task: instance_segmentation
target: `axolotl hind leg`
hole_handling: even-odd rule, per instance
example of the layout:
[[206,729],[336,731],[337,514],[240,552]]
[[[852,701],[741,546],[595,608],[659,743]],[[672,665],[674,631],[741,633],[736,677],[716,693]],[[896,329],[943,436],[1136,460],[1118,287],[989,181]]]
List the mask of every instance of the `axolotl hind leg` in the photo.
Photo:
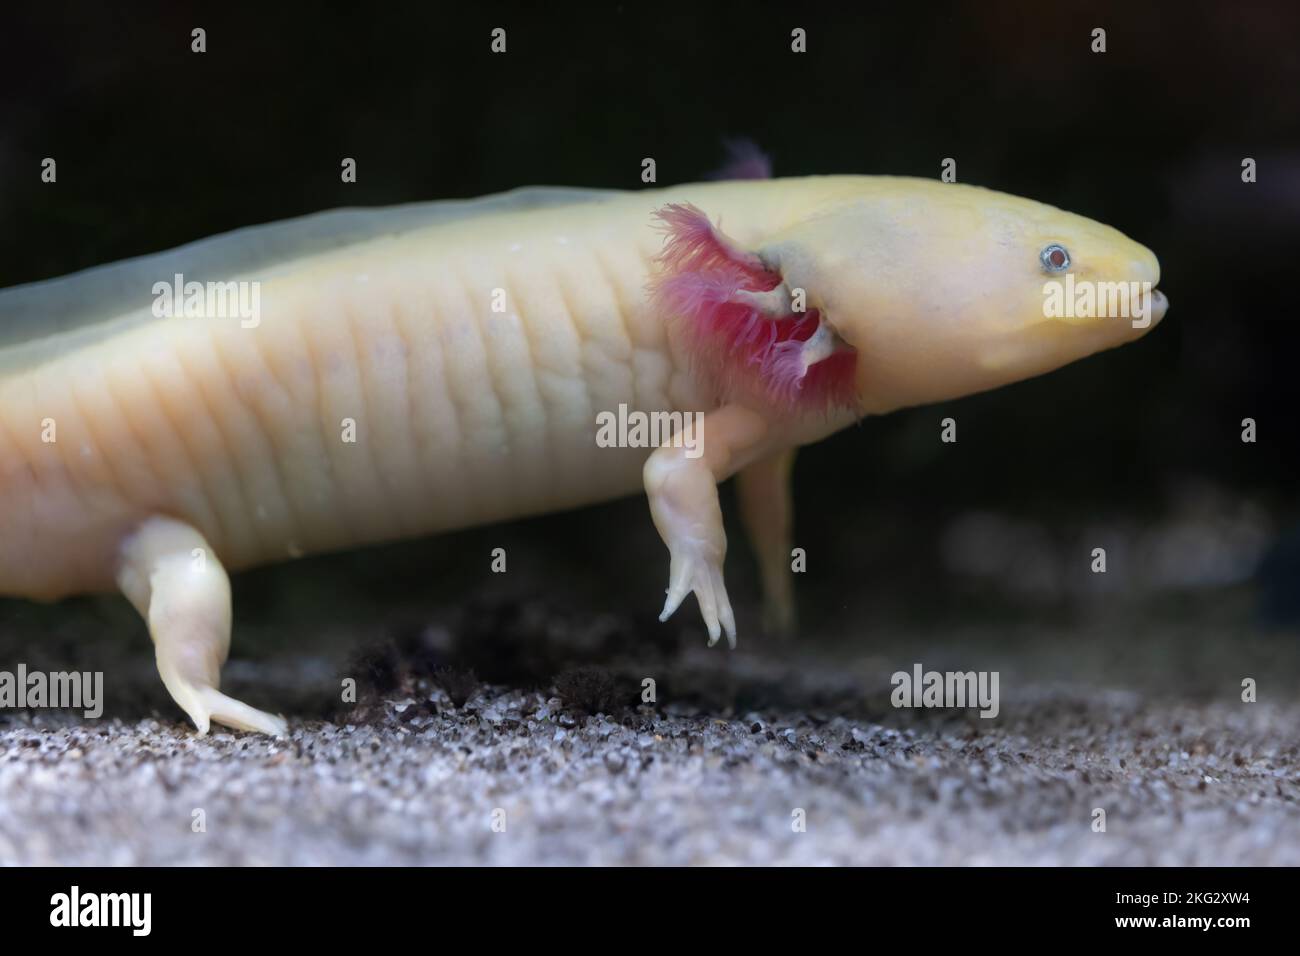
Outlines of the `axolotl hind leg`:
[[146,621],[155,648],[158,671],[170,694],[195,724],[200,734],[206,734],[212,721],[234,728],[282,736],[288,731],[285,719],[258,710],[219,692],[220,670],[228,655],[232,617],[230,584],[226,573],[207,541],[195,528],[169,517],[152,517],[141,524],[122,544],[117,582],[122,591]]

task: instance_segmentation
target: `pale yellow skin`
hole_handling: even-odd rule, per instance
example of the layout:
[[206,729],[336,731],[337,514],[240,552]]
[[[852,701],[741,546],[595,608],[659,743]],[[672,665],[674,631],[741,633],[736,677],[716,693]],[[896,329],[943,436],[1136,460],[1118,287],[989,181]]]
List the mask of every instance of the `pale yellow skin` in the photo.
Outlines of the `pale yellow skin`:
[[[715,485],[739,472],[741,509],[762,564],[769,619],[778,627],[791,621],[789,472],[794,449],[843,428],[860,416],[973,393],[1043,372],[1144,333],[1123,319],[1045,320],[1039,250],[1053,241],[1069,248],[1075,278],[1158,283],[1160,269],[1152,253],[1111,228],[1037,203],[967,186],[881,177],[818,178],[694,185],[603,196],[597,201],[516,212],[496,211],[286,261],[242,278],[261,282],[261,323],[246,329],[236,317],[135,319],[102,326],[103,335],[66,335],[0,362],[0,593],[41,600],[119,587],[147,619],[168,689],[203,731],[210,721],[281,734],[285,723],[217,692],[231,627],[227,569],[584,505],[646,490],[655,523],[672,555],[666,615],[694,590],[713,641],[735,629],[720,570],[726,546]],[[676,325],[651,307],[646,287],[663,240],[651,215],[669,201],[696,204],[732,239],[781,273],[858,353],[859,410],[792,415],[750,395],[719,400],[717,383],[699,380]],[[595,443],[596,415],[624,404],[639,411],[706,411],[702,457],[690,459],[681,448],[601,448]],[[355,421],[355,442],[344,441],[344,419]],[[1151,326],[1165,313],[1157,293]],[[41,440],[49,420],[58,440]]]

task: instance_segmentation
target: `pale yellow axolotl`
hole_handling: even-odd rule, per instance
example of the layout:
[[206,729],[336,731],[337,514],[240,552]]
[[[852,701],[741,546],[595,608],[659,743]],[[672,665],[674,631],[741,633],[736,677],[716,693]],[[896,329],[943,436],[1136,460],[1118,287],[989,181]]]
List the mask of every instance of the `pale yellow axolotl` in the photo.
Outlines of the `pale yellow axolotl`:
[[[712,641],[735,627],[721,572],[726,543],[715,485],[737,474],[742,515],[761,562],[768,611],[778,624],[791,617],[789,476],[793,453],[866,415],[964,395],[1032,376],[1139,336],[1165,312],[1156,257],[1114,229],[1045,205],[973,187],[899,178],[842,176],[693,185],[627,193],[532,188],[481,200],[329,213],[228,234],[165,253],[0,292],[0,593],[40,600],[119,588],[146,619],[165,686],[202,732],[211,723],[282,734],[286,722],[219,693],[232,616],[227,569],[568,508],[644,491],[671,558],[665,617],[693,590]],[[1145,283],[1129,305],[1147,320],[1047,316],[1044,287],[1066,274],[1075,282]],[[607,448],[595,440],[600,416],[625,413],[703,412],[699,442]]]

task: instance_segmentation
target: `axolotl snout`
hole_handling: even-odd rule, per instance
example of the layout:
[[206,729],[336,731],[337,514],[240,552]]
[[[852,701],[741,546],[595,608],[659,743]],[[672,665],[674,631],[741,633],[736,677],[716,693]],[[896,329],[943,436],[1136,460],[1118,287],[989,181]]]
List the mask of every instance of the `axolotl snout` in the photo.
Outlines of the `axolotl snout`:
[[[481,200],[328,213],[239,231],[159,254],[0,292],[0,593],[39,600],[118,589],[145,617],[165,686],[202,732],[210,723],[283,734],[285,722],[219,692],[232,618],[228,569],[599,502],[645,489],[654,523],[670,552],[665,618],[693,591],[712,642],[736,632],[722,573],[726,544],[716,485],[736,475],[741,516],[761,565],[767,619],[778,628],[792,623],[790,471],[795,450],[871,414],[970,394],[1033,376],[1144,335],[1166,312],[1155,255],[1112,228],[1038,203],[974,187],[901,178],[844,176],[692,185],[627,193],[532,188]],[[696,441],[610,447],[596,440],[600,417],[614,411],[699,413]],[[1111,290],[1079,309],[1073,293],[1096,286]],[[1131,290],[1115,315],[1115,290]]]

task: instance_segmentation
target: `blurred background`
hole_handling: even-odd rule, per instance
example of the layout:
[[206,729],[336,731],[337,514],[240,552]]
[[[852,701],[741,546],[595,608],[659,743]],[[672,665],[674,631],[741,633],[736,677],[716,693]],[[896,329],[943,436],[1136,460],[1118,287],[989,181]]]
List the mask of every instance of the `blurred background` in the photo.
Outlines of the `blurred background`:
[[[972,626],[1012,658],[1049,654],[1046,673],[1142,680],[1173,675],[1176,687],[1234,693],[1239,666],[1223,684],[1222,658],[1293,674],[1300,621],[1300,512],[1296,496],[1300,336],[1294,301],[1300,234],[1300,12],[1294,4],[924,4],[809,11],[748,2],[716,5],[606,4],[570,13],[548,5],[371,5],[305,13],[262,4],[244,10],[179,3],[112,6],[45,4],[8,8],[0,35],[0,287],[37,280],[250,225],[337,207],[476,196],[531,184],[640,189],[640,159],[655,157],[660,185],[698,180],[723,163],[725,139],[748,137],[771,156],[777,175],[844,173],[938,176],[943,158],[956,158],[958,179],[1034,198],[1113,225],[1157,252],[1172,310],[1155,332],[1133,345],[996,392],[871,420],[801,453],[796,469],[796,542],[810,557],[797,584],[804,630],[799,647],[868,655],[898,643],[902,661],[957,658]],[[521,630],[521,647],[548,633],[604,620],[629,643],[704,642],[694,607],[656,624],[668,561],[640,498],[581,511],[263,569],[236,579],[236,658],[254,658],[275,648],[345,657],[367,642],[423,633],[448,614],[469,634]],[[147,639],[123,601],[109,597],[48,607],[0,603],[0,641],[19,642],[27,656],[84,648],[86,628],[120,632],[147,669]],[[757,578],[727,491],[729,584],[742,626],[741,653],[772,646],[759,632]],[[559,661],[512,670],[515,650],[468,653],[482,677],[546,682],[550,670],[583,656],[579,642],[561,646]],[[488,552],[508,549],[511,573],[488,576]],[[42,157],[58,158],[58,187],[39,183]],[[339,183],[340,157],[358,159],[358,183]],[[939,443],[940,419],[958,420],[958,444]],[[489,32],[507,29],[508,55],[490,54]],[[190,54],[190,29],[207,29],[207,54]],[[1090,573],[1092,548],[1107,548],[1108,573]],[[808,53],[790,53],[792,28],[807,30]],[[1258,182],[1242,184],[1242,158],[1257,160]],[[1106,28],[1106,53],[1091,52],[1093,28]],[[1257,442],[1240,440],[1245,417],[1257,420]]]

